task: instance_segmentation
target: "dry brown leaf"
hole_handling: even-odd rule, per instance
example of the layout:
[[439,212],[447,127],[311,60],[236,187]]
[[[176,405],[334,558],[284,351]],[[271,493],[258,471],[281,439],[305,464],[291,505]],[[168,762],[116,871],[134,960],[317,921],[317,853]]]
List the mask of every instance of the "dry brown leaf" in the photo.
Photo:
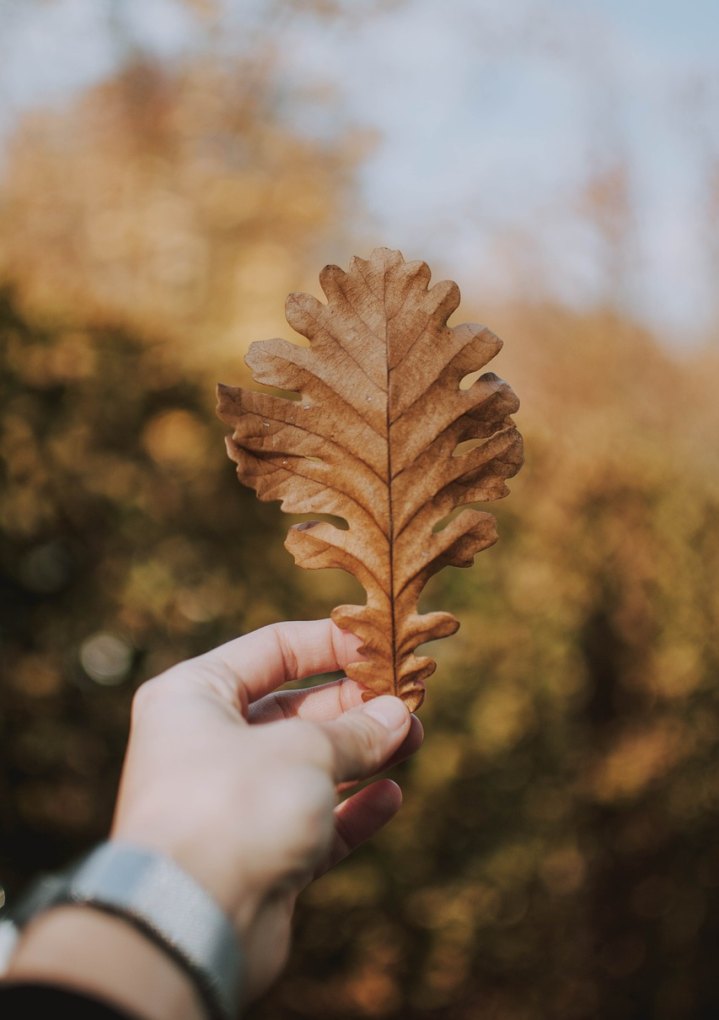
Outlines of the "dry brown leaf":
[[429,577],[446,565],[470,566],[476,553],[497,541],[494,516],[466,508],[442,526],[453,510],[465,504],[499,499],[507,493],[506,481],[522,464],[522,440],[510,416],[519,404],[509,385],[487,372],[465,389],[459,388],[462,378],[483,368],[501,348],[501,341],[485,327],[467,324],[449,328],[446,321],[460,301],[458,285],[448,280],[428,288],[431,272],[425,262],[405,262],[400,252],[377,248],[368,260],[353,258],[348,272],[330,265],[319,275],[327,305],[306,294],[290,294],[286,307],[288,323],[311,342],[308,349],[277,338],[252,344],[246,359],[257,382],[299,394],[297,400],[241,388],[219,386],[219,416],[235,430],[227,445],[241,481],[253,487],[261,500],[281,500],[285,512],[330,514],[346,520],[348,531],[320,521],[291,527],[285,544],[301,567],[337,567],[352,573],[367,591],[366,606],[338,606],[331,614],[336,625],[360,637],[365,660],[348,665],[346,673],[367,688],[367,697],[385,693],[400,695],[413,711],[424,698],[424,680],[437,668],[434,660],[413,653],[422,642],[454,634],[459,622],[448,612],[417,613],[417,601]]

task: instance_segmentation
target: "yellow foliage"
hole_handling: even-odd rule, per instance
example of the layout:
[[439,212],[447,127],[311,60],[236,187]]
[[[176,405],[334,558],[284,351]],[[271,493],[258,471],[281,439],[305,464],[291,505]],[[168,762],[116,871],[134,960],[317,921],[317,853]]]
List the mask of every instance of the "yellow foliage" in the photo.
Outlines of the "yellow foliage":
[[271,57],[260,51],[244,61],[197,59],[178,71],[139,61],[64,111],[28,115],[12,139],[2,191],[0,277],[16,282],[27,306],[54,318],[82,315],[95,322],[109,320],[171,338],[206,362],[208,350],[226,358],[226,345],[280,326],[282,297],[304,275],[305,259],[335,231],[334,210],[348,183],[354,159],[351,148],[309,141],[281,122],[274,108]]
[[[426,744],[415,761],[399,768],[405,805],[386,836],[315,886],[302,903],[294,962],[272,998],[253,1008],[255,1020],[375,1016],[395,1020],[431,1012],[447,1020],[620,1016],[680,1016],[716,1013],[712,927],[719,910],[719,732],[716,713],[719,666],[719,359],[713,350],[682,351],[609,309],[582,312],[518,303],[493,313],[489,324],[507,341],[497,370],[511,379],[523,402],[517,421],[527,438],[527,464],[506,506],[498,503],[500,542],[469,571],[444,571],[424,602],[455,611],[463,628],[440,652],[425,710]],[[136,64],[65,109],[27,117],[13,140],[0,190],[0,449],[0,595],[2,602],[0,717],[2,840],[0,882],[18,887],[36,864],[57,865],[106,831],[134,684],[182,658],[281,616],[317,616],[357,595],[343,574],[296,574],[281,545],[279,515],[236,486],[212,409],[212,383],[235,377],[246,342],[284,329],[283,295],[310,285],[342,218],[354,159],[349,149],[300,137],[275,108],[271,62],[262,52],[242,67],[196,61],[176,70]]]

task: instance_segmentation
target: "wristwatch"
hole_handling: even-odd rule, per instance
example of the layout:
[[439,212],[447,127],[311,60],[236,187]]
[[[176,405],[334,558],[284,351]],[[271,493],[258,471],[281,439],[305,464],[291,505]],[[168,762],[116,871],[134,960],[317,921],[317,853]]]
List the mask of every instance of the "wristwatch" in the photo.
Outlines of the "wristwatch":
[[117,841],[100,844],[77,863],[61,873],[41,877],[0,923],[0,974],[3,969],[3,953],[9,958],[20,930],[37,914],[54,906],[74,904],[90,907],[125,919],[168,953],[193,980],[212,1020],[238,1020],[243,959],[235,928],[218,904],[196,881],[169,858],[149,850]]

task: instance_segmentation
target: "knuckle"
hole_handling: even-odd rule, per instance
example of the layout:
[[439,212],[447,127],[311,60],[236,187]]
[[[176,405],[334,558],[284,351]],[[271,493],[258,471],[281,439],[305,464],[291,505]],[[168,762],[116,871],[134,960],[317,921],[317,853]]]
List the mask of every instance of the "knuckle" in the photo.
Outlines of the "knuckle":
[[341,781],[359,780],[368,776],[379,767],[385,756],[381,738],[369,719],[359,714],[350,713],[342,721],[338,732],[339,740],[338,762]]
[[283,663],[286,677],[297,677],[299,674],[299,666],[296,653],[292,644],[288,637],[286,624],[275,623],[268,626],[267,629],[276,643]]
[[373,765],[381,756],[382,747],[377,728],[367,716],[357,713],[354,723],[353,729],[355,741],[355,746],[358,758],[366,765]]
[[167,685],[164,675],[144,682],[135,692],[132,699],[131,716],[133,724],[151,712],[160,700],[164,701],[164,696]]

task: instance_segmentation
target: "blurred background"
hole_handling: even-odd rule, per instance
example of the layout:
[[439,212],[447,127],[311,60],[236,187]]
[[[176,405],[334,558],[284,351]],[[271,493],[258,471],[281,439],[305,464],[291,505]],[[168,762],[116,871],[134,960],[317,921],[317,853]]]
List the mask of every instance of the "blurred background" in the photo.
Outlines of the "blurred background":
[[719,12],[712,0],[514,0],[353,0],[0,0],[0,762],[0,899],[11,898],[37,869],[56,867],[106,833],[135,686],[168,665],[247,630],[284,617],[321,617],[356,591],[341,573],[297,571],[282,544],[288,518],[237,484],[214,412],[214,384],[248,382],[242,355],[252,340],[291,333],[282,316],[288,291],[318,291],[318,269],[386,244],[458,281],[464,298],[454,321],[484,321],[506,341],[494,367],[520,394],[528,459],[507,500],[495,505],[501,539],[467,571],[445,570],[427,591],[424,606],[454,611],[463,623],[458,636],[431,647],[439,662],[422,714],[428,740],[416,760],[400,768],[406,806],[387,832],[303,896],[293,958],[279,986],[250,1012],[252,1020],[348,1017],[513,1020],[717,1017],[716,947],[719,942],[719,527],[719,242]]

